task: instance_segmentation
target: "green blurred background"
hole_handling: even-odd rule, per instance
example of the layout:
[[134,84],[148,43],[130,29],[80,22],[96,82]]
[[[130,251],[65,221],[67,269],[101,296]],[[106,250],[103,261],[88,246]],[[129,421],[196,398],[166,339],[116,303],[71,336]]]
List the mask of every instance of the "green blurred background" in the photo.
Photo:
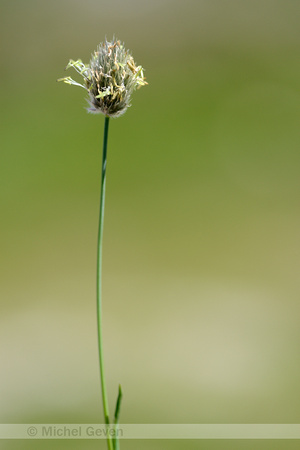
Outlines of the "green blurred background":
[[[2,423],[99,423],[103,422],[97,359],[95,275],[103,116],[87,115],[84,90],[56,83],[70,58],[87,61],[99,42],[115,34],[132,52],[138,64],[144,65],[149,86],[134,94],[133,105],[123,117],[111,121],[108,154],[107,193],[104,239],[104,329],[106,372],[110,403],[113,408],[119,382],[124,390],[122,423],[300,423],[299,292],[299,221],[300,118],[299,67],[300,33],[298,0],[151,0],[74,1],[0,0],[1,40],[1,162],[0,169],[1,235],[0,414]],[[149,449],[297,449],[299,441],[122,441],[122,450]],[[105,441],[1,441],[2,449],[102,449],[106,448]]]

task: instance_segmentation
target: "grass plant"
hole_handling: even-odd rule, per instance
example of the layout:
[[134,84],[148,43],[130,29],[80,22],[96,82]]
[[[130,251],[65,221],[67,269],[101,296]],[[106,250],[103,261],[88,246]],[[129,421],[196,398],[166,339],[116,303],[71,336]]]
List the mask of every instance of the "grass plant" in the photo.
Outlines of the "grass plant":
[[104,215],[107,160],[107,151],[109,123],[111,117],[115,118],[125,113],[130,104],[131,96],[135,89],[147,84],[144,77],[142,66],[136,66],[133,58],[120,41],[114,38],[111,42],[106,40],[98,46],[91,59],[89,65],[85,65],[81,60],[70,60],[66,68],[72,67],[83,79],[83,83],[78,83],[70,77],[65,77],[57,80],[84,88],[88,93],[89,112],[100,113],[105,116],[104,123],[100,203],[97,252],[97,320],[99,363],[104,419],[107,429],[107,442],[108,450],[119,450],[119,441],[117,437],[117,429],[119,421],[122,392],[121,385],[119,388],[113,422],[110,418],[106,387],[103,350],[102,323],[102,258]]

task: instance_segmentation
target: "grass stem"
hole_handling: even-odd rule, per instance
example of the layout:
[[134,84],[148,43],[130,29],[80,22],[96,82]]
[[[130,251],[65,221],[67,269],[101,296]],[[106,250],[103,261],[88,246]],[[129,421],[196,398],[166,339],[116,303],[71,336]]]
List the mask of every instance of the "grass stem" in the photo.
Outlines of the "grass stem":
[[[97,266],[97,314],[98,336],[98,340],[99,360],[101,384],[103,408],[105,422],[108,427],[110,425],[109,414],[109,409],[106,390],[103,356],[102,322],[102,256],[104,215],[105,195],[106,175],[107,157],[107,147],[109,124],[109,117],[105,116],[104,131],[103,145],[102,168],[101,186],[100,205],[99,219],[98,236]],[[113,450],[113,443],[112,438],[108,432],[107,437],[108,450]]]

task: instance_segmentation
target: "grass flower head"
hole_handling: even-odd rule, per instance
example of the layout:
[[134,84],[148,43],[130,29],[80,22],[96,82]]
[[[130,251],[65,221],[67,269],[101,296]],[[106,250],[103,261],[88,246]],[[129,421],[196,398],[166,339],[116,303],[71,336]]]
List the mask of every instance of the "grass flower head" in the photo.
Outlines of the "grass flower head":
[[117,117],[123,114],[130,105],[131,95],[135,89],[147,84],[144,77],[142,66],[137,66],[132,56],[120,41],[114,38],[111,42],[106,40],[98,46],[92,57],[87,67],[81,60],[74,61],[70,60],[66,68],[73,67],[83,78],[83,84],[78,83],[70,77],[61,78],[57,81],[63,81],[68,84],[80,86],[84,88],[89,94],[88,101],[90,106],[87,111],[94,113],[101,113],[108,117]]

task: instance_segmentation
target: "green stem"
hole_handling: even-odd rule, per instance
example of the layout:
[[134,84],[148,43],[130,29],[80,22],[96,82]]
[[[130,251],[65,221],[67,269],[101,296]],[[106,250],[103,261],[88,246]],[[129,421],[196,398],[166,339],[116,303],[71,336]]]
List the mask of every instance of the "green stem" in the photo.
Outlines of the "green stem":
[[[103,354],[102,331],[102,304],[101,300],[102,286],[102,250],[104,215],[105,193],[106,176],[107,154],[107,146],[109,123],[109,117],[105,116],[103,147],[102,170],[100,206],[99,218],[98,239],[97,266],[97,311],[98,333],[98,340],[99,360],[101,383],[102,396],[104,416],[106,425],[109,426],[110,423],[109,418],[109,410],[106,389],[104,369]],[[107,437],[108,450],[113,450],[113,445],[112,438],[108,432]]]

